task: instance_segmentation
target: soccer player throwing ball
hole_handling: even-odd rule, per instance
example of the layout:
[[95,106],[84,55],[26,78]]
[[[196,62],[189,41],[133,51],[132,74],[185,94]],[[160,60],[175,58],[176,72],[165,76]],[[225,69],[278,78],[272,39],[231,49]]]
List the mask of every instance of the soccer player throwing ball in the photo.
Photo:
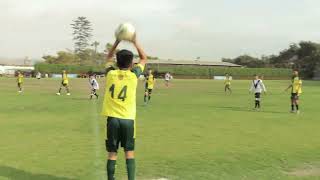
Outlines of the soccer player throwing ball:
[[145,82],[145,90],[144,101],[146,105],[151,99],[151,96],[153,88],[154,88],[155,78],[153,74],[152,75],[152,70],[150,69],[148,69],[148,74],[146,75]]
[[286,91],[291,88],[291,113],[295,113],[299,114],[300,113],[299,108],[299,97],[302,92],[302,81],[299,76],[299,74],[297,70],[293,71],[292,81],[288,88],[287,87]]
[[254,109],[257,110],[259,110],[261,106],[260,101],[261,103],[261,96],[262,90],[265,94],[266,92],[266,88],[264,84],[261,79],[260,79],[258,75],[254,75],[254,80],[252,82],[251,87],[249,91],[252,92],[254,92],[255,98],[255,105]]
[[[132,42],[138,52],[141,61],[135,66],[133,64],[133,58],[134,56],[132,52],[127,50],[121,50],[116,53],[116,63],[119,69],[107,71],[106,80],[106,89],[103,106],[102,113],[107,119],[107,133],[106,148],[108,152],[107,171],[108,180],[114,180],[115,169],[117,157],[117,152],[120,144],[124,148],[127,168],[128,180],[135,180],[135,161],[134,156],[135,138],[136,99],[136,93],[138,78],[143,72],[147,59],[146,55],[141,47],[134,38]],[[112,63],[115,52],[120,40],[116,40],[107,57],[107,65]],[[113,69],[110,65],[109,69]]]
[[23,74],[19,71],[18,70],[17,80],[18,92],[21,93],[22,93],[22,89],[23,79],[24,78]]
[[65,87],[68,96],[71,95],[69,89],[69,82],[68,77],[65,69],[64,71],[63,69],[62,74],[62,80],[58,93],[55,94],[60,95],[61,95],[62,86],[63,87]]
[[90,99],[92,99],[93,96],[96,96],[97,100],[99,96],[97,93],[98,88],[99,90],[99,85],[96,79],[96,76],[95,75],[91,75],[89,81],[89,82],[91,89]]

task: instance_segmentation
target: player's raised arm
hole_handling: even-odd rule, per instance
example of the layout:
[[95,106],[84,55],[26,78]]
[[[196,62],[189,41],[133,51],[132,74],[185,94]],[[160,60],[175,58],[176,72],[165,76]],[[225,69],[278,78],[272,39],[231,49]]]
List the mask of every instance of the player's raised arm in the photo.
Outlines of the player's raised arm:
[[145,65],[147,62],[147,56],[142,48],[138,42],[137,43],[136,36],[133,41],[132,41],[138,52],[140,59],[139,64],[141,64],[142,66],[146,66]]
[[114,59],[113,58],[116,51],[116,49],[120,42],[121,41],[117,39],[108,53],[106,59],[107,57],[107,64],[110,63],[114,62]]

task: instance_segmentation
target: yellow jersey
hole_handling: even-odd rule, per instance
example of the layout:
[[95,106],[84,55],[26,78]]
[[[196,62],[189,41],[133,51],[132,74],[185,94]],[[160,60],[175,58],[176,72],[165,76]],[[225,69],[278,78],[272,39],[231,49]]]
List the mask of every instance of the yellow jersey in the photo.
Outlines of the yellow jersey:
[[294,77],[292,81],[292,91],[290,92],[295,93],[301,94],[302,92],[302,80],[298,77]]
[[68,77],[66,73],[63,73],[62,76],[62,83],[64,84],[68,84],[69,80],[68,82]]
[[146,88],[149,89],[153,89],[154,87],[154,85],[155,79],[153,74],[150,74],[146,76]]
[[104,98],[102,113],[103,116],[112,117],[129,120],[135,120],[136,116],[136,91],[138,82],[138,78],[142,73],[145,67],[139,64],[131,70],[112,70],[108,72],[106,79],[106,90]]
[[226,77],[224,81],[224,84],[227,85],[231,85],[231,81],[230,77]]
[[18,83],[23,83],[23,77],[25,77],[21,74],[19,74],[17,80]]

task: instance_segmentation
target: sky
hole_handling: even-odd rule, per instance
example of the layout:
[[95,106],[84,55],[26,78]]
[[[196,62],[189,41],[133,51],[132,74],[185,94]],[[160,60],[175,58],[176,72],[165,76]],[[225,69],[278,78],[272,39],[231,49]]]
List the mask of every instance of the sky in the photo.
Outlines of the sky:
[[[180,59],[193,60],[199,57],[203,60],[218,61],[222,58],[231,58],[245,54],[257,56],[276,54],[281,50],[287,48],[289,44],[305,40],[320,42],[320,0],[314,0],[191,0],[55,0],[0,0],[0,57],[11,58],[21,58],[27,56],[31,58],[40,58],[44,55],[54,55],[58,50],[73,49],[72,32],[70,25],[77,16],[86,16],[93,24],[93,34],[92,41],[99,41],[101,51],[106,43],[115,41],[114,32],[120,23],[129,22],[136,27],[138,39],[144,48],[148,55],[155,56],[165,59]],[[120,47],[132,49],[130,43],[122,43]]]

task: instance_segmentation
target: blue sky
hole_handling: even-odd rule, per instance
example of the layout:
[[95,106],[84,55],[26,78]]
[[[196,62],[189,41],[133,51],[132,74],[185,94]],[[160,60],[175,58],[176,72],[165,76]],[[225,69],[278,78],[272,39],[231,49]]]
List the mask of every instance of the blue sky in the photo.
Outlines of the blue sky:
[[[303,40],[311,40],[320,43],[320,1],[314,0],[205,0],[124,0],[119,1],[101,0],[0,0],[0,20],[1,24],[0,33],[0,57],[9,57],[13,58],[26,56],[37,58],[47,54],[54,54],[56,51],[73,48],[70,24],[72,20],[78,16],[86,16],[92,21],[94,30],[92,40],[96,40],[103,44],[114,41],[114,31],[120,22],[131,22],[136,26],[138,37],[148,54],[164,58],[183,59],[193,59],[200,56],[202,60],[219,60],[223,57],[233,57],[243,54],[247,54],[255,56],[274,54],[287,47],[291,43]],[[129,43],[123,43],[121,48],[130,48]]]

